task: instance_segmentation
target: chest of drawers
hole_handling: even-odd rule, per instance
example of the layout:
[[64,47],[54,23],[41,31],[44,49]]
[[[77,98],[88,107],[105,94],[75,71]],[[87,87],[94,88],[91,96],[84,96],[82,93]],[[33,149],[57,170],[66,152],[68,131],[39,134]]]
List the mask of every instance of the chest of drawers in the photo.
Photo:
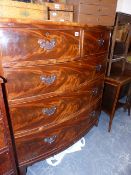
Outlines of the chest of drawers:
[[15,142],[15,146],[20,174],[25,175],[26,171],[26,167],[39,160],[44,159],[59,152],[68,147],[75,142],[92,128],[92,127],[98,123],[101,105],[101,99],[103,88],[103,84],[107,57],[110,32],[106,27],[92,27],[82,26],[75,24],[54,23],[48,22],[42,23],[38,23],[2,22],[0,29],[0,42],[1,64],[1,75],[5,81],[5,86],[8,105],[8,112],[10,115],[11,125],[13,129],[13,135]]
[[5,109],[5,105],[3,99],[3,91],[2,87],[3,81],[0,77],[0,175],[17,175],[15,159],[14,153],[12,145],[11,136],[11,132],[10,132],[8,123],[7,116]]
[[115,21],[115,17],[116,11],[117,0],[67,0],[68,5],[69,4],[73,4],[74,6],[74,21],[78,22],[82,24],[100,25],[107,26],[113,26]]

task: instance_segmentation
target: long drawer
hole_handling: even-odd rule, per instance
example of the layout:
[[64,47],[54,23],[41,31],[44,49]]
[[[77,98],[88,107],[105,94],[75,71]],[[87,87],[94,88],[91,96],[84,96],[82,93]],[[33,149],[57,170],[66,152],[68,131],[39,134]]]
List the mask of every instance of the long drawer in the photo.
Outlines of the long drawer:
[[104,75],[106,66],[106,56],[104,55],[99,58],[95,57],[91,57],[91,58],[76,62],[71,62],[67,63],[50,65],[46,65],[34,67],[9,68],[5,69],[4,69],[6,80],[7,78],[7,84],[6,84],[9,102],[10,104],[10,101],[24,98],[29,97],[45,94],[46,96],[49,95],[56,95],[64,93],[68,93],[85,89],[86,91],[86,88],[89,84],[90,81],[101,76],[102,75]]
[[26,28],[8,28],[0,29],[0,33],[2,36],[6,36],[6,40],[1,37],[0,38],[0,51],[2,54],[2,63],[3,67],[9,67],[15,65],[21,65],[19,66],[32,64],[34,65],[43,63],[48,64],[46,63],[62,62],[69,61],[77,58],[80,57],[80,42],[81,36],[80,29],[76,27],[76,29],[68,29],[70,28],[58,30],[60,29],[47,29],[43,27],[43,29],[36,29]]
[[22,137],[16,139],[16,145],[18,157],[19,164],[21,165],[29,162],[34,160],[32,159],[37,159],[41,157],[42,155],[42,158],[47,158],[45,157],[50,156],[55,152],[60,150],[60,149],[70,145],[71,144],[84,134],[88,131],[90,127],[94,125],[97,120],[100,113],[99,106],[100,106],[100,102],[88,110],[89,111],[84,114],[85,116],[78,119],[76,118],[67,122],[63,123],[52,128],[44,131],[40,130],[39,129],[37,133]]
[[79,12],[77,12],[75,13],[85,14],[100,15],[106,15],[115,16],[115,10],[116,6],[114,5],[110,5],[110,9],[109,6],[103,6],[90,4],[82,3],[84,4],[79,4]]
[[116,16],[103,15],[85,14],[78,14],[80,15],[75,14],[75,21],[79,22],[83,24],[97,25],[112,26],[114,25],[115,17]]
[[11,106],[10,105],[10,110],[11,118],[15,135],[17,135],[23,133],[27,133],[31,130],[35,130],[39,127],[42,127],[47,128],[62,122],[65,121],[69,120],[73,118],[77,115],[82,115],[82,113],[88,110],[91,104],[98,100],[102,96],[103,84],[103,79],[96,81],[87,88],[89,89],[83,92],[78,92],[61,96],[56,96],[48,98],[40,99],[33,100],[28,102],[25,102]]

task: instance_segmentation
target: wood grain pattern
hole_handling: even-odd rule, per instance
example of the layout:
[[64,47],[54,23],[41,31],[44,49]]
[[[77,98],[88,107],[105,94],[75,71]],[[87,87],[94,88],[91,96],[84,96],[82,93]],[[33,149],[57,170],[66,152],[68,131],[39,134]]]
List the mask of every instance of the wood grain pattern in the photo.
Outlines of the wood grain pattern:
[[3,94],[2,88],[2,84],[0,84],[0,104],[1,112],[0,110],[1,115],[0,124],[0,175],[17,175],[16,164],[15,165],[14,151],[12,146],[11,135],[9,128],[9,125],[6,113]]
[[14,107],[11,107],[10,113],[14,131],[15,136],[16,135],[24,133],[25,134],[32,131],[32,130],[36,131],[38,127],[42,127],[46,128],[51,127],[58,124],[71,119],[75,117],[77,115],[82,115],[83,112],[88,110],[90,106],[90,104],[94,103],[97,99],[101,98],[102,94],[103,86],[103,80],[100,81],[100,80],[89,86],[87,91],[82,92],[78,92],[71,94],[60,96],[61,95],[48,98],[38,99],[34,101],[32,98],[31,102],[26,102],[14,105]]
[[13,170],[12,164],[9,152],[2,152],[4,153],[0,154],[0,175],[7,175],[5,174],[10,175],[12,174],[15,175],[14,171]]
[[8,99],[11,100],[15,100],[27,97],[31,97],[33,96],[45,94],[46,95],[56,95],[64,93],[68,93],[84,89],[88,86],[89,82],[90,81],[94,79],[99,77],[105,73],[106,62],[105,59],[105,54],[102,59],[100,58],[92,58],[81,61],[66,63],[61,64],[47,65],[34,67],[8,68],[4,69],[5,75],[6,80],[7,78],[7,86],[6,84],[8,95]]
[[[27,166],[40,160],[44,159],[57,153],[68,147],[89,131],[95,124],[98,124],[98,118],[100,114],[101,98],[103,89],[103,85],[106,63],[109,35],[110,32],[108,28],[99,26],[97,27],[94,26],[90,27],[77,24],[46,22],[38,22],[18,21],[6,19],[2,19],[0,25],[0,75],[3,79],[4,83],[3,88],[6,92],[3,91],[7,102],[7,113],[9,113],[8,119],[11,119],[10,123],[13,129],[13,136],[15,140],[16,151],[18,159],[19,173],[21,175],[25,175]],[[7,131],[8,130],[6,116],[6,112],[2,111],[1,119],[6,121],[4,125]],[[10,133],[7,133],[7,137],[10,141],[9,146],[9,152],[11,149]],[[3,104],[3,100],[2,92],[1,90],[0,104]],[[14,166],[12,157],[10,158],[12,165]],[[0,105],[1,109],[5,107]],[[0,168],[4,165],[1,163]]]
[[88,29],[89,30],[85,30],[84,33],[84,41],[82,55],[85,56],[89,55],[98,54],[104,53],[108,51],[109,42],[110,32],[108,31],[95,31]]
[[[100,112],[99,109],[100,101],[93,109],[93,106],[88,112],[84,113],[83,112],[83,117],[79,118],[78,116],[79,120],[76,115],[76,119],[71,120],[61,124],[56,127],[49,129],[45,131],[39,130],[37,134],[33,134],[25,137],[21,137],[17,139],[16,138],[16,142],[18,157],[20,165],[26,164],[30,162],[34,161],[34,159],[37,159],[41,157],[46,158],[48,154],[48,156],[49,156],[63,147],[64,147],[70,144],[74,140],[78,137],[82,135],[87,129],[91,127],[98,118],[99,112]],[[93,117],[91,113],[93,111],[94,111],[94,108],[96,109],[96,113]],[[28,151],[29,147],[31,151]]]
[[0,119],[0,149],[6,147],[7,142],[6,144],[5,134],[4,136],[5,133],[3,123]]
[[67,60],[68,61],[75,58],[80,57],[80,29],[72,30],[69,29],[65,30],[47,29],[49,30],[42,28],[44,29],[31,29],[17,28],[13,29],[10,28],[0,29],[0,35],[2,36],[0,39],[0,51],[2,55],[2,63],[3,67],[9,67],[13,65],[18,65],[22,66],[25,62],[29,64],[33,64],[36,65],[36,63],[41,63],[39,62],[46,63],[51,62],[53,63],[57,61],[58,62],[63,62]]

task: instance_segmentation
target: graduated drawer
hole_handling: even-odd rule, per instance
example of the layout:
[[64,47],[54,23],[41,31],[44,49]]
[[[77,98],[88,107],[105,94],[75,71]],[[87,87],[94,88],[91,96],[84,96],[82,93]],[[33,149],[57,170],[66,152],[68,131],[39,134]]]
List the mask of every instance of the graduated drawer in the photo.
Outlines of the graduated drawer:
[[95,30],[91,29],[93,30],[90,29],[86,30],[85,28],[84,33],[84,39],[83,46],[82,55],[84,56],[97,54],[101,54],[107,52],[108,52],[109,40],[110,35],[110,31],[106,30],[102,30],[102,27],[101,30],[97,30],[93,29]]
[[[43,29],[19,28],[8,28],[0,29],[0,33],[2,33],[1,37],[0,38],[0,51],[2,55],[2,63],[3,67],[9,67],[13,65],[21,66],[24,65],[28,65],[33,64],[33,65],[46,63],[53,62],[51,63],[58,62],[63,62],[66,60],[68,61],[72,59],[72,60],[78,57],[80,57],[80,30],[78,27],[69,29],[68,27],[59,29],[52,29],[48,29],[47,30],[47,26],[46,26],[43,26]],[[51,26],[49,27],[48,25],[48,28],[51,28]]]
[[9,175],[14,174],[13,171],[13,169],[11,159],[10,154],[7,150],[6,152],[0,153],[0,175]]
[[95,82],[91,84],[85,92],[74,93],[66,95],[47,98],[34,100],[25,102],[23,103],[17,104],[10,106],[10,111],[13,128],[15,135],[22,133],[28,133],[29,130],[35,130],[39,127],[42,127],[47,128],[62,122],[66,121],[75,117],[75,115],[79,115],[88,109],[90,104],[95,102],[97,99],[101,98],[103,87],[103,80]]
[[99,104],[97,104],[94,108],[90,108],[90,110],[89,110],[80,117],[76,116],[76,119],[70,120],[69,121],[56,126],[50,129],[43,131],[39,129],[37,133],[34,133],[30,135],[21,137],[15,139],[16,141],[16,146],[18,157],[19,164],[22,165],[26,163],[28,163],[34,160],[34,159],[38,159],[40,158],[44,159],[54,154],[58,153],[61,149],[65,149],[68,146],[73,143],[89,130],[95,123],[98,119],[98,117],[100,113],[99,108]]
[[106,57],[105,55],[100,57],[100,59],[95,57],[87,58],[85,60],[76,62],[71,62],[62,64],[58,64],[33,67],[10,68],[4,69],[5,75],[6,80],[7,78],[7,82],[6,84],[8,96],[9,101],[30,97],[38,95],[55,95],[63,93],[68,93],[84,89],[86,89],[87,85],[89,85],[89,81],[94,80],[92,79],[97,78],[105,73],[106,63]]
[[2,148],[6,147],[6,142],[5,131],[2,119],[0,119],[0,149],[4,149]]

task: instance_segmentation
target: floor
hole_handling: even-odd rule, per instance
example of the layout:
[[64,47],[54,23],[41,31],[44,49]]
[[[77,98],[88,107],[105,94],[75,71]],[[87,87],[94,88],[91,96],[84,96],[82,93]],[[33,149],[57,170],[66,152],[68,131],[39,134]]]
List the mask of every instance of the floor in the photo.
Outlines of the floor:
[[112,128],[111,133],[107,133],[108,121],[108,117],[103,111],[100,117],[100,121],[98,127],[94,127],[85,137],[86,141],[86,145],[81,151],[69,154],[67,154],[59,165],[55,167],[53,167],[47,164],[46,161],[42,161],[35,164],[28,168],[27,175],[131,175],[131,115],[130,118],[127,114],[127,112],[123,112],[122,108],[117,111],[116,112]]

